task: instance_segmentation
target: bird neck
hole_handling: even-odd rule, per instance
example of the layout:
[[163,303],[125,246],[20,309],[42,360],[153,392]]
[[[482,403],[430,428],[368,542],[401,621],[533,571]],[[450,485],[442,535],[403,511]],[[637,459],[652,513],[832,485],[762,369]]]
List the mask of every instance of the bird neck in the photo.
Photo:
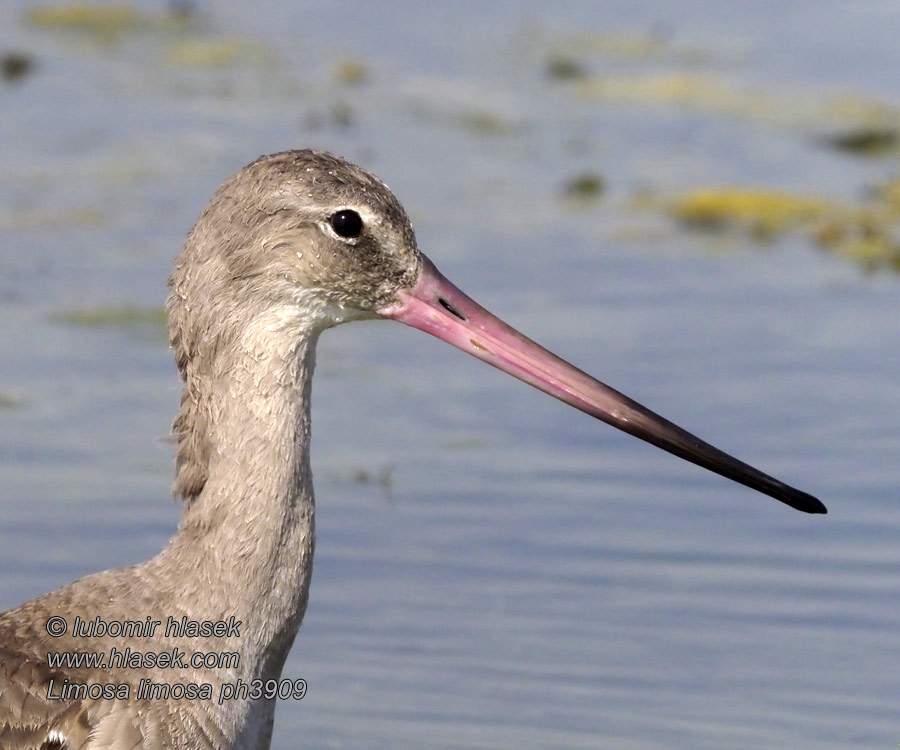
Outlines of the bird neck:
[[307,601],[314,547],[314,502],[309,456],[311,382],[317,331],[298,332],[279,329],[280,321],[261,317],[241,335],[226,358],[222,355],[197,383],[187,383],[197,394],[194,418],[184,425],[195,432],[184,437],[204,455],[205,481],[197,495],[186,500],[180,529],[155,562],[179,582],[172,592],[180,608],[199,620],[234,620],[242,622],[240,639],[230,644],[241,656],[240,676],[251,679],[277,679],[302,619]]

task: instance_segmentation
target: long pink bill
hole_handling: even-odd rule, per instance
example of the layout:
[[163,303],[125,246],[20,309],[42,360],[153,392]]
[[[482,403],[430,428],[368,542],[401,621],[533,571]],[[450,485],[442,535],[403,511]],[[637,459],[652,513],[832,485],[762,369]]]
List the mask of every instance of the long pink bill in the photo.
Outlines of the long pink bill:
[[566,362],[526,337],[480,306],[443,276],[426,257],[416,284],[411,288],[399,292],[400,303],[378,311],[384,317],[397,320],[435,336],[560,400],[613,426],[675,455],[777,499],[798,510],[809,513],[827,513],[826,507],[815,497],[791,487],[721,451]]

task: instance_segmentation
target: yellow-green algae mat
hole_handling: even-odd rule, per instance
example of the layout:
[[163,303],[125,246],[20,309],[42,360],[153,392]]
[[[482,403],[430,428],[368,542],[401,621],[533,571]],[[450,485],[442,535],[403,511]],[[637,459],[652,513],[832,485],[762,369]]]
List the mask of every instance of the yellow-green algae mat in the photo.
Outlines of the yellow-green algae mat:
[[871,189],[863,202],[846,204],[823,198],[781,191],[734,187],[700,188],[667,198],[653,198],[641,202],[661,207],[670,216],[688,226],[711,230],[740,232],[760,241],[767,241],[777,235],[789,232],[803,233],[821,248],[836,253],[870,271],[881,269],[900,271],[900,177]]
[[130,35],[159,33],[165,42],[164,56],[169,64],[205,68],[216,68],[247,60],[251,61],[268,60],[273,56],[260,42],[245,38],[221,37],[201,30],[189,4],[180,9],[174,2],[168,10],[154,13],[144,11],[125,3],[111,3],[70,2],[66,3],[39,5],[28,9],[23,14],[24,23],[34,28],[87,37],[101,44],[113,44]]

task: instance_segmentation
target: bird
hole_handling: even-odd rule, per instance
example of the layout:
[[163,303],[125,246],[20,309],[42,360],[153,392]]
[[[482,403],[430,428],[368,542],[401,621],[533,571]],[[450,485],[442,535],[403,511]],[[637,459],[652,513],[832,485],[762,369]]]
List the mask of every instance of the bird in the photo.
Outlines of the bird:
[[612,426],[806,513],[827,513],[821,501],[731,457],[549,352],[487,311],[448,280],[418,248],[412,225],[401,203],[379,178],[338,156],[315,150],[291,150],[260,157],[223,182],[188,234],[169,281],[168,333],[183,387],[172,431],[176,443],[173,494],[183,502],[180,524],[164,550],[146,562],[89,575],[0,614],[0,747],[21,750],[224,750],[270,748],[277,693],[300,688],[281,673],[307,607],[315,541],[314,500],[309,450],[311,385],[317,339],[324,330],[346,322],[383,318],[416,327]]

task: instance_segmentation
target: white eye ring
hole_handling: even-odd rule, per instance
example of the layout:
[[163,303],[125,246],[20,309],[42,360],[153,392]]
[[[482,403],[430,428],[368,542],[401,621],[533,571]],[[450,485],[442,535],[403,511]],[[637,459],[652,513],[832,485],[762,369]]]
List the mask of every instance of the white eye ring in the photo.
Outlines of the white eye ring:
[[354,246],[358,244],[361,238],[361,237],[348,238],[338,235],[328,221],[320,221],[318,225],[323,234],[335,240],[350,246]]
[[365,222],[357,210],[345,207],[333,212],[323,224],[327,229],[328,233],[341,241],[353,244],[358,241],[365,231]]

